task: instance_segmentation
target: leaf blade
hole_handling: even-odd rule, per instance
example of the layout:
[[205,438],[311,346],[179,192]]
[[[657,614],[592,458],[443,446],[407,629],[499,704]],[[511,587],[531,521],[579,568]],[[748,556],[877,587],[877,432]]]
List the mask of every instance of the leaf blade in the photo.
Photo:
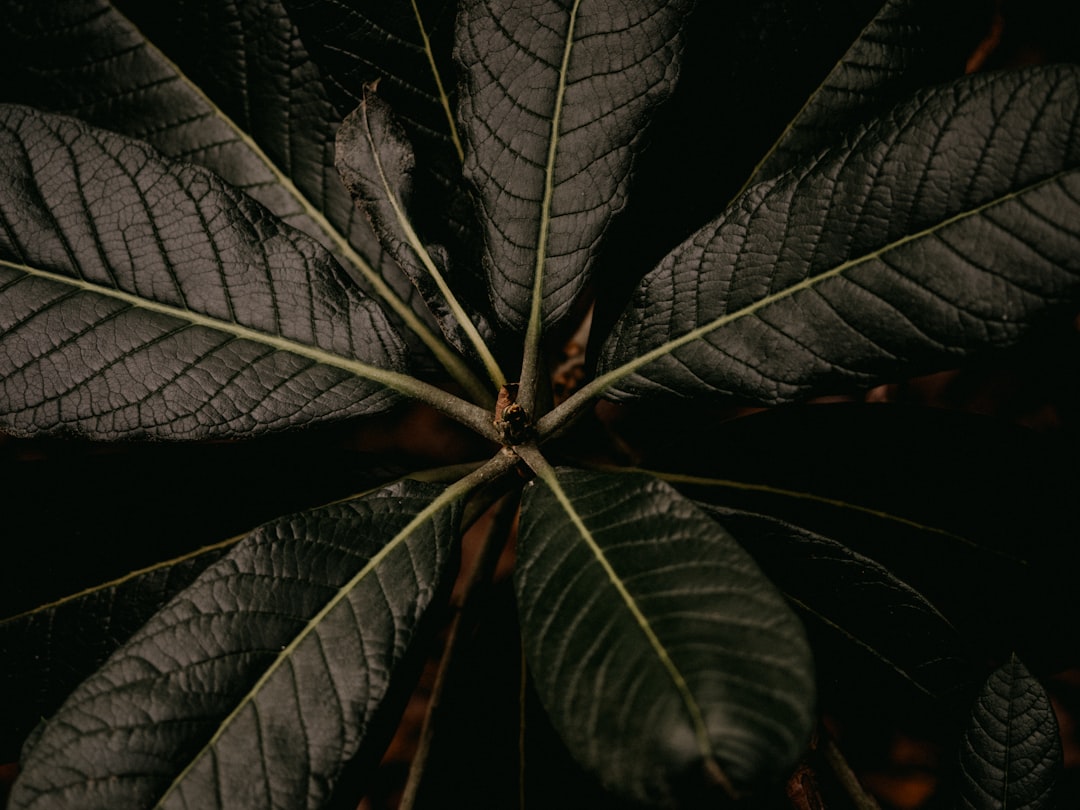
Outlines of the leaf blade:
[[[522,332],[541,316],[546,326],[564,316],[584,283],[590,249],[625,202],[626,178],[641,132],[639,121],[668,95],[673,84],[680,41],[678,27],[685,4],[660,1],[634,8],[633,17],[620,4],[578,1],[570,5],[549,2],[525,15],[508,3],[467,3],[459,16],[456,57],[469,73],[459,112],[466,149],[466,176],[476,189],[484,222],[485,262],[498,318],[511,329]],[[632,64],[620,64],[621,54]]]
[[205,170],[163,159],[144,145],[67,118],[6,106],[1,117],[6,180],[0,193],[4,368],[3,394],[7,425],[16,433],[71,430],[102,438],[139,435],[178,436],[230,435],[341,415],[376,412],[393,402],[387,386],[425,387],[403,374],[403,345],[378,306],[357,291],[333,258],[314,241],[271,218],[264,209]]
[[[283,801],[316,808],[325,799],[344,762],[360,751],[393,672],[398,670],[425,611],[444,584],[463,490],[405,481],[371,496],[278,520],[253,533],[146,626],[64,705],[33,747],[12,796],[12,807],[67,802],[81,793],[84,806],[189,806],[251,807]],[[258,739],[262,727],[264,749],[253,753],[250,739]],[[366,655],[369,644],[382,652]],[[143,742],[131,747],[132,734]]]
[[0,680],[6,694],[19,696],[4,707],[5,722],[0,733],[0,755],[9,761],[17,760],[19,747],[42,719],[54,713],[69,694],[160,608],[193,580],[206,567],[223,555],[235,540],[201,549],[179,558],[134,572],[116,580],[23,613],[0,620],[0,647],[9,655]]
[[1062,754],[1056,718],[1045,690],[1014,655],[1010,660],[990,675],[974,705],[960,748],[959,806],[965,808],[1053,807],[1056,778],[1061,768]]
[[[1075,243],[1080,236],[1068,225],[1080,195],[1080,148],[1070,124],[1077,116],[1074,91],[1080,79],[1072,68],[1048,68],[976,78],[920,94],[805,170],[753,187],[721,218],[680,247],[648,277],[604,348],[601,372],[590,393],[611,389],[614,397],[638,396],[646,390],[733,396],[768,403],[790,401],[812,393],[870,384],[899,363],[926,368],[959,354],[1015,343],[1042,311],[1076,296]],[[672,295],[699,301],[695,322],[671,308]],[[898,172],[898,160],[928,168],[906,176]],[[723,291],[709,301],[690,288]],[[642,308],[647,301],[656,310],[643,320]],[[986,131],[986,116],[1000,113]]]
[[[691,795],[723,785],[731,792],[743,792],[775,777],[799,755],[811,722],[812,674],[801,627],[747,557],[719,527],[655,479],[558,470],[525,490],[516,584],[527,656],[542,702],[575,758],[598,774],[608,787],[634,799],[666,802],[685,791]],[[679,569],[679,587],[668,593],[662,571],[664,562]],[[746,601],[726,615],[719,605],[726,598]],[[758,633],[758,645],[742,635]]]
[[389,107],[375,94],[373,86],[368,86],[356,110],[347,116],[338,131],[335,161],[342,178],[357,204],[367,215],[380,240],[397,265],[413,282],[446,335],[460,350],[474,353],[481,359],[496,390],[501,389],[507,380],[473,320],[486,324],[482,316],[465,310],[405,212],[412,194],[413,178],[417,164],[412,148]]
[[[927,696],[940,697],[957,692],[970,682],[972,661],[958,632],[930,600],[884,566],[836,540],[766,515],[702,504],[702,508],[739,537],[739,543],[751,553],[768,577],[801,609]],[[818,667],[829,667],[829,662],[819,662]],[[848,667],[847,659],[836,668]]]
[[347,270],[376,295],[454,378],[479,398],[484,390],[464,363],[429,329],[423,304],[392,266],[383,267],[381,248],[364,217],[354,207],[333,166],[333,141],[339,120],[314,65],[307,58],[297,32],[278,0],[248,0],[225,4],[144,4],[107,0],[50,1],[7,10],[2,25],[17,55],[3,65],[4,99],[77,116],[93,124],[148,141],[166,155],[206,166],[333,251]]
[[[957,627],[968,644],[1000,659],[1014,650],[1044,671],[1070,666],[1066,650],[1076,647],[1076,634],[1068,623],[1046,622],[1045,616],[1073,615],[1078,605],[1071,579],[1071,545],[1065,542],[1078,518],[1076,453],[1073,443],[985,416],[905,405],[838,403],[775,408],[712,426],[708,411],[695,411],[695,420],[685,419],[685,409],[672,402],[673,409],[642,414],[635,429],[629,420],[621,425],[621,437],[644,454],[644,471],[667,481],[693,500],[771,516],[837,541],[879,563],[928,598]],[[1005,590],[1015,597],[1004,603],[997,595]]]
[[744,186],[772,178],[789,169],[834,140],[838,131],[848,129],[919,88],[959,76],[968,52],[955,47],[960,20],[977,14],[976,4],[971,3],[943,14],[942,9],[922,0],[887,0],[809,98],[759,163]]

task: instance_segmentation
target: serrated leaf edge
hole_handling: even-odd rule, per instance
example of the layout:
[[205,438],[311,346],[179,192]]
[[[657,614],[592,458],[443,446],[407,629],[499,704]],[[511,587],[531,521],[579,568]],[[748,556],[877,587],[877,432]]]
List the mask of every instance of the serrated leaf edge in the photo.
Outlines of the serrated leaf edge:
[[888,0],[863,28],[855,40],[836,63],[832,67],[804,102],[763,156],[754,167],[747,179],[734,197],[737,198],[758,180],[759,173],[762,168],[773,156],[787,137],[793,130],[805,111],[815,102],[829,82],[838,72],[871,29],[876,26],[881,18],[885,15],[886,9],[892,11],[893,0]]
[[0,627],[8,623],[24,619],[101,591],[116,587],[141,576],[197,558],[205,554],[227,548],[235,544],[244,537],[245,533],[197,549],[169,560],[164,560],[130,572],[121,576],[66,595],[57,599],[7,617],[0,618]]
[[[0,618],[0,626],[62,605],[101,591],[118,586],[133,579],[198,557],[204,554],[231,547],[248,535],[248,531],[202,547],[168,560],[163,560],[133,571],[111,580],[97,584],[10,616]],[[406,479],[432,483],[443,483],[461,478],[483,466],[483,462],[468,462],[452,465],[414,472],[354,494],[334,500],[313,508],[348,502],[372,493]]]

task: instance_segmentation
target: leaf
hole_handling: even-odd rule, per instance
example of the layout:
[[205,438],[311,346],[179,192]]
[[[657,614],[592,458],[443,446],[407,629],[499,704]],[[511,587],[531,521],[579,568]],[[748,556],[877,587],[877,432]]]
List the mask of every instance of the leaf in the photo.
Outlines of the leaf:
[[[1045,617],[1078,615],[1080,596],[1075,589],[1072,539],[1080,516],[1078,451],[1074,443],[1057,434],[1044,434],[985,416],[902,405],[835,403],[787,406],[716,424],[710,410],[697,406],[689,420],[684,407],[628,412],[620,422],[620,437],[644,454],[640,467],[675,486],[688,497],[722,507],[768,515],[839,542],[874,561],[924,595],[953,623],[970,646],[1001,658],[1014,649],[1039,668],[1072,666],[1080,635],[1073,621],[1047,621]],[[1006,590],[1016,598],[1005,601],[999,595]]]
[[342,118],[361,103],[365,86],[378,80],[381,93],[400,118],[410,138],[430,140],[426,147],[441,143],[438,151],[454,152],[460,165],[460,147],[454,146],[456,124],[453,117],[454,71],[451,54],[456,3],[451,0],[411,0],[397,3],[350,5],[324,0],[283,0],[314,60],[329,79],[326,85]]
[[5,666],[0,675],[0,694],[5,696],[5,721],[0,728],[0,760],[11,761],[17,760],[19,747],[41,719],[54,713],[66,697],[159,609],[194,580],[203,569],[222,556],[228,550],[223,545],[207,548],[181,558],[138,571],[120,579],[10,618],[0,620],[0,649],[5,650]]
[[445,369],[478,399],[489,393],[428,325],[425,306],[392,264],[385,264],[379,244],[364,217],[355,209],[333,166],[334,135],[341,117],[330,102],[317,69],[309,59],[279,0],[234,0],[228,3],[169,0],[150,4],[125,0],[47,0],[3,9],[0,26],[9,55],[0,68],[0,94],[4,99],[77,116],[95,125],[148,141],[165,155],[206,166],[335,253],[349,273],[385,303],[406,328],[406,339],[424,345]]
[[429,248],[410,222],[408,215],[413,197],[413,179],[416,169],[415,156],[403,130],[385,103],[376,95],[373,86],[366,91],[359,107],[347,116],[338,132],[336,164],[344,181],[360,208],[365,212],[388,253],[418,289],[445,334],[459,350],[481,357],[497,390],[507,382],[474,321],[480,324],[487,333],[491,331],[482,315],[466,311],[448,284],[444,267],[438,267],[434,258],[445,254]]
[[365,86],[378,82],[380,95],[390,105],[420,157],[421,168],[417,178],[420,202],[432,197],[445,201],[448,195],[454,206],[430,205],[420,207],[419,227],[424,231],[435,230],[437,242],[446,239],[447,216],[452,217],[453,227],[462,228],[459,192],[450,191],[460,185],[463,154],[454,116],[454,70],[451,53],[456,3],[451,0],[413,0],[409,2],[351,5],[323,0],[283,0],[292,18],[298,22],[301,36],[319,66],[342,119],[363,102]]
[[956,45],[960,30],[971,17],[978,15],[978,4],[973,2],[960,3],[946,9],[928,0],[887,0],[806,102],[756,168],[746,185],[775,177],[835,141],[838,133],[864,121],[918,89],[961,75],[969,51]]
[[526,659],[542,702],[571,753],[611,789],[632,799],[663,805],[723,786],[728,793],[744,793],[782,776],[804,750],[813,720],[813,670],[803,630],[780,596],[749,557],[725,531],[667,485],[648,477],[561,470],[527,486],[523,502],[515,581]]
[[175,0],[150,4],[102,0],[45,0],[31,4],[6,3],[0,27],[10,53],[2,70],[4,100],[77,116],[91,123],[149,142],[164,154],[206,166],[255,198],[279,216],[340,253],[351,238],[357,250],[377,263],[380,249],[363,218],[356,213],[333,168],[333,137],[339,117],[327,99],[317,72],[303,52],[296,33],[276,0],[241,0],[225,3],[180,4]]
[[922,93],[798,171],[750,188],[724,215],[684,243],[647,276],[604,347],[597,378],[588,390],[621,399],[655,393],[701,396],[729,395],[764,403],[781,403],[821,392],[866,386],[888,373],[937,367],[977,350],[1014,344],[1044,312],[1076,298],[1080,240],[1074,224],[1080,203],[1080,140],[1076,134],[1080,77],[1075,67],[1053,67],[976,77]]
[[465,147],[465,175],[475,188],[481,213],[485,266],[497,319],[511,329],[523,332],[530,323],[536,338],[541,323],[547,327],[564,317],[586,284],[595,250],[615,214],[625,206],[630,168],[649,114],[670,94],[677,74],[681,22],[690,5],[682,0],[651,0],[629,6],[609,0],[545,0],[524,11],[508,0],[466,0],[459,13],[455,56],[467,73],[461,96],[459,115]]
[[[463,152],[454,115],[456,104],[455,72],[451,54],[456,3],[449,0],[414,0],[410,2],[350,4],[320,0],[283,0],[313,58],[319,66],[342,119],[362,103],[366,86],[377,83],[379,97],[388,103],[417,156],[409,177],[416,190],[403,200],[406,213],[426,245],[445,249],[443,274],[452,279],[456,297],[466,304],[484,335],[490,334],[490,304],[478,253],[476,215],[462,177]],[[467,352],[464,341],[457,340],[458,349]],[[431,296],[425,297],[429,307],[433,306]],[[447,336],[454,342],[453,330]],[[445,318],[439,322],[446,329]]]
[[69,431],[96,438],[149,436],[187,438],[243,434],[382,410],[395,399],[387,384],[410,384],[409,378],[384,370],[402,368],[402,344],[379,308],[360,294],[330,254],[306,236],[279,223],[265,209],[203,169],[162,159],[147,146],[66,118],[8,106],[0,114],[0,412],[5,428],[17,434]]
[[252,533],[156,616],[67,700],[30,750],[11,795],[10,807],[321,807],[346,763],[363,750],[382,712],[395,714],[402,706],[383,706],[388,687],[400,676],[429,604],[446,583],[462,490],[404,481],[370,496],[280,519]]
[[768,577],[803,614],[846,642],[848,655],[836,662],[823,662],[816,646],[818,665],[843,670],[851,667],[851,655],[868,655],[921,692],[934,698],[956,692],[968,683],[972,675],[970,655],[955,628],[926,597],[878,563],[834,540],[769,516],[702,504],[704,510],[737,536],[740,544],[751,554]]
[[1053,807],[1056,781],[1061,768],[1062,754],[1057,722],[1045,690],[1015,656],[990,676],[974,705],[960,748],[959,808],[1036,808]]

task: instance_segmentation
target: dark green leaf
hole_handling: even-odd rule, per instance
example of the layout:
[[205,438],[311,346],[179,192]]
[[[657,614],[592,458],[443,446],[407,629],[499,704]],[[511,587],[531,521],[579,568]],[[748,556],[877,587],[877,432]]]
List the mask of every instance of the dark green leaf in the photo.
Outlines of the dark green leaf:
[[397,712],[381,705],[391,682],[399,675],[433,596],[446,584],[461,493],[433,485],[402,482],[370,496],[281,519],[252,533],[158,614],[69,698],[32,746],[12,793],[10,807],[200,807],[205,808],[322,807],[345,764],[372,742],[366,738],[380,712]]
[[651,0],[631,6],[610,0],[544,1],[525,11],[509,0],[467,0],[459,13],[456,56],[467,76],[462,92],[460,118],[466,150],[465,175],[475,187],[481,211],[485,265],[497,318],[519,332],[541,315],[546,326],[565,316],[586,283],[595,249],[616,213],[625,205],[631,165],[649,115],[670,93],[676,78],[681,40],[679,29],[690,4],[681,0]]
[[868,655],[926,695],[937,696],[953,693],[969,683],[972,673],[969,655],[955,628],[928,599],[880,564],[836,541],[772,517],[703,504],[704,510],[735,535],[773,583],[814,623],[837,635],[849,645],[849,655],[836,662],[818,662],[819,667],[842,669],[850,666],[850,655]]
[[416,191],[405,200],[407,215],[426,244],[446,247],[447,277],[453,279],[456,296],[468,305],[474,316],[489,319],[489,299],[477,248],[475,214],[461,174],[463,154],[453,112],[456,106],[456,74],[451,56],[456,1],[450,0],[415,0],[411,2],[347,4],[325,0],[284,0],[313,58],[321,69],[342,118],[362,103],[364,86],[377,82],[379,97],[388,103],[416,154],[415,167],[410,170],[410,180]]
[[1053,808],[1055,785],[1061,768],[1062,754],[1057,722],[1045,690],[1014,655],[1011,660],[991,675],[973,707],[969,724],[962,741],[960,752],[959,807],[980,810]]
[[481,399],[486,391],[426,323],[430,315],[408,281],[384,257],[367,221],[354,207],[333,166],[334,135],[341,117],[327,98],[323,82],[279,0],[237,0],[233,2],[164,0],[150,4],[129,0],[44,0],[30,4],[5,0],[0,8],[0,29],[8,51],[0,66],[0,98],[82,118],[92,124],[148,141],[165,155],[206,166],[335,253],[349,273],[386,304],[407,328],[406,338],[424,346],[472,394]]
[[621,795],[665,805],[722,786],[730,793],[744,793],[783,775],[802,752],[813,720],[813,669],[802,628],[781,597],[749,557],[723,529],[670,487],[650,477],[558,470],[557,477],[527,486],[523,501],[516,578],[523,641],[530,670],[546,710],[574,757]]
[[452,0],[412,0],[408,2],[351,4],[322,0],[283,0],[312,56],[328,79],[327,87],[342,118],[361,103],[364,85],[379,80],[380,92],[400,118],[411,138],[431,140],[423,149],[442,144],[437,151],[454,152],[453,96],[456,91],[451,53],[456,2]]
[[8,52],[0,71],[3,99],[80,117],[91,123],[147,141],[165,154],[206,166],[268,207],[271,211],[339,252],[349,238],[369,260],[379,261],[378,243],[352,205],[333,168],[333,135],[340,117],[326,98],[322,84],[278,0],[185,3],[169,0],[152,4],[103,0],[44,0],[32,3],[3,2],[0,26]]
[[4,427],[18,434],[69,430],[98,438],[145,436],[188,438],[246,433],[384,409],[395,399],[386,385],[403,362],[401,342],[378,306],[363,298],[329,253],[310,238],[282,224],[258,204],[203,169],[162,159],[146,145],[65,118],[7,106],[0,115],[0,406]]
[[[1075,666],[1080,630],[1068,617],[1080,615],[1080,597],[1073,582],[1075,527],[1080,520],[1078,448],[1059,434],[1046,435],[984,416],[900,405],[821,404],[778,408],[715,425],[707,409],[696,408],[688,420],[685,408],[649,410],[633,418],[631,409],[622,423],[626,440],[644,454],[642,465],[698,501],[772,516],[837,541],[880,564],[931,600],[973,647],[1000,658],[1015,649],[1039,667]],[[1004,590],[1016,597],[1006,602],[999,597]]]
[[404,131],[386,104],[376,93],[370,85],[359,106],[344,120],[337,137],[336,165],[347,187],[359,206],[367,215],[387,252],[418,289],[446,336],[461,352],[481,356],[497,389],[506,383],[481,334],[481,329],[490,336],[491,331],[482,315],[466,311],[448,284],[445,252],[431,247],[415,229],[409,216],[414,196],[415,155]]
[[861,123],[920,88],[960,76],[967,56],[959,30],[969,17],[977,16],[977,2],[960,2],[945,7],[930,0],[888,0],[803,106],[756,168],[747,184],[773,178],[836,140],[840,132]]
[[5,666],[0,672],[0,692],[4,701],[4,722],[0,724],[0,760],[11,761],[17,758],[19,747],[41,719],[54,713],[66,697],[159,609],[228,549],[222,544],[130,575],[116,581],[0,621],[0,648],[5,654]]
[[660,392],[688,396],[728,394],[765,403],[790,401],[817,392],[863,386],[903,369],[936,367],[976,350],[1015,343],[1046,310],[1078,297],[1080,233],[1074,224],[1080,211],[1080,144],[1077,129],[1080,71],[1072,67],[1054,67],[975,77],[918,95],[804,168],[750,188],[725,214],[674,251],[644,281],[605,347],[595,388],[620,398]]

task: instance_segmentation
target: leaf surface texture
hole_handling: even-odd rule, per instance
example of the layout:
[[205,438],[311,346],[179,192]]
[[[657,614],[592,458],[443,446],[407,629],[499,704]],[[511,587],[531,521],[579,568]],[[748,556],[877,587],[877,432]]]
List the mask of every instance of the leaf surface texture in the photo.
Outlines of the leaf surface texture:
[[5,666],[0,675],[0,688],[7,697],[4,709],[5,720],[0,731],[0,756],[12,761],[17,758],[19,747],[42,718],[53,714],[67,696],[172,597],[189,584],[206,567],[225,553],[224,548],[211,548],[124,578],[18,615],[0,620],[0,648],[8,653]]
[[607,787],[637,800],[667,804],[727,781],[730,792],[745,792],[781,775],[802,752],[812,723],[813,677],[809,649],[798,620],[750,558],[721,527],[667,485],[645,476],[615,475],[559,469],[557,489],[538,480],[525,489],[515,579],[526,658],[543,705],[574,757],[600,776]]
[[444,581],[457,524],[457,501],[439,503],[440,486],[404,481],[370,496],[280,519],[255,531],[170,603],[70,697],[31,748],[11,797],[10,808],[83,807],[219,807],[223,808],[322,807],[345,763],[359,752],[391,682],[400,672],[425,611]]
[[1075,67],[1051,67],[975,77],[919,94],[807,166],[750,188],[726,213],[681,245],[645,278],[603,349],[597,387],[619,398],[662,392],[685,396],[726,395],[773,405],[820,392],[868,385],[881,378],[883,368],[933,368],[972,351],[1016,343],[1039,315],[1078,296],[1080,232],[1075,225],[1080,208],[1080,138],[1077,133],[1080,74]]
[[466,72],[459,112],[465,149],[465,175],[474,187],[481,213],[485,265],[497,318],[513,330],[524,331],[532,316],[535,289],[539,289],[545,325],[564,317],[587,281],[591,259],[613,216],[625,206],[632,160],[650,112],[671,93],[676,78],[681,39],[678,28],[690,5],[680,0],[651,0],[630,5],[612,0],[545,1],[524,8],[510,0],[466,0],[459,13],[456,57]]
[[[379,259],[378,245],[363,218],[354,209],[333,168],[333,136],[339,116],[329,102],[316,68],[307,58],[297,33],[278,0],[235,0],[189,4],[168,1],[151,4],[97,0],[44,0],[27,4],[7,3],[0,27],[11,50],[2,70],[4,99],[69,114],[150,143],[167,155],[208,167],[264,204],[277,215],[333,248],[338,240],[350,241],[373,262]],[[327,221],[319,222],[311,214],[324,213]]]
[[447,281],[449,257],[441,246],[428,244],[416,230],[410,218],[417,165],[416,157],[403,128],[388,106],[370,86],[358,107],[345,118],[337,137],[336,165],[356,203],[365,213],[390,257],[411,280],[449,340],[463,353],[475,355],[478,350],[487,362],[490,375],[499,388],[506,382],[494,360],[490,358],[486,342],[475,324],[479,324],[488,335],[492,334],[485,318],[475,311],[466,311]]
[[1061,766],[1062,753],[1056,718],[1045,690],[1015,656],[989,677],[975,703],[960,748],[959,807],[974,810],[1005,808],[1012,810],[1053,807],[1055,785]]
[[402,343],[378,306],[363,297],[329,252],[305,235],[283,225],[265,209],[206,170],[164,160],[146,145],[63,118],[7,106],[0,117],[0,329],[0,398],[5,426],[19,434],[67,430],[102,439],[142,436],[191,438],[251,432],[382,410],[394,399],[384,384],[363,376],[403,367]]

